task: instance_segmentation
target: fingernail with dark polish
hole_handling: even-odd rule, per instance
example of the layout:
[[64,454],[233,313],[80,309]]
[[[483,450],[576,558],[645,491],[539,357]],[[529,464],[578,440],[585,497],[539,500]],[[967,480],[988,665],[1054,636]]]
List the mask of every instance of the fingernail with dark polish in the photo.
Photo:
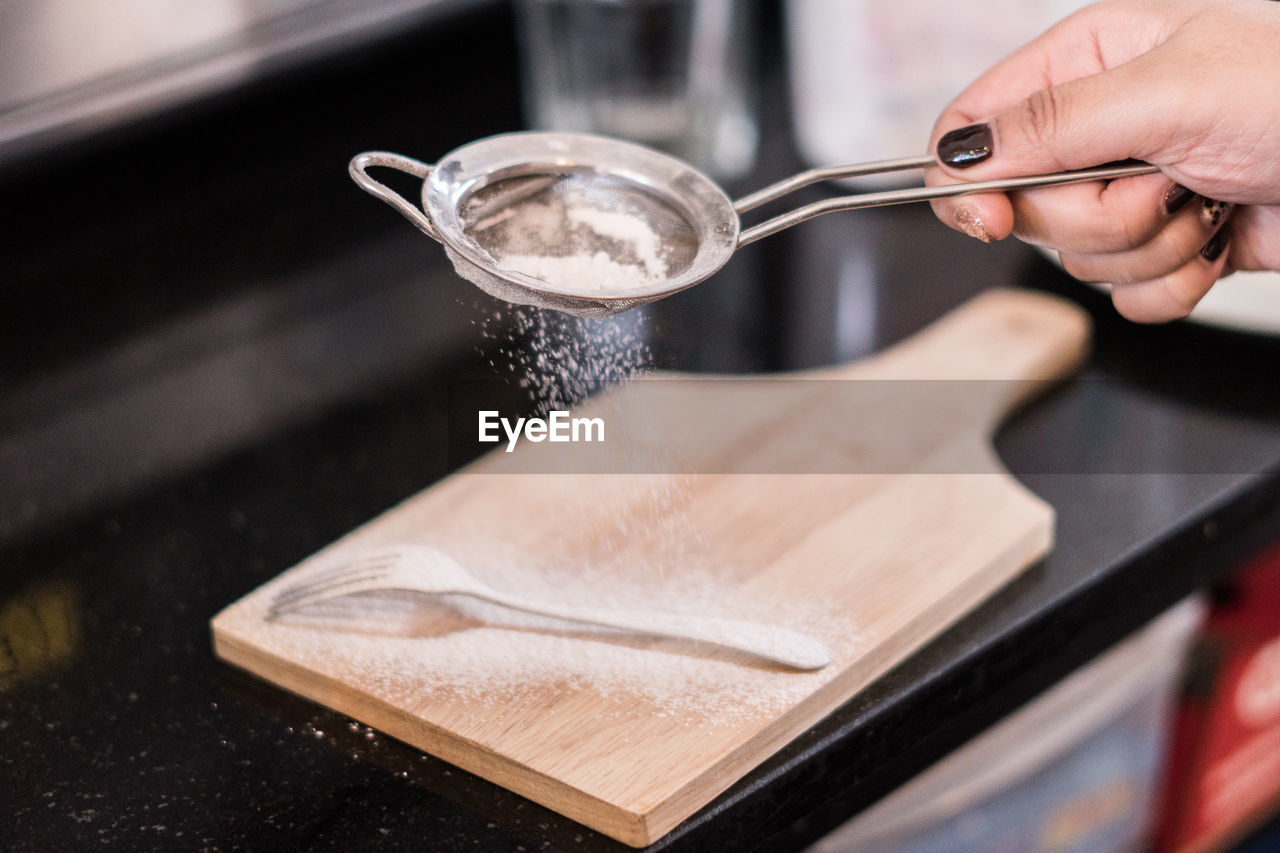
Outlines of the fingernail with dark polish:
[[1203,258],[1210,263],[1214,262],[1221,256],[1229,241],[1228,235],[1225,230],[1220,230],[1212,236],[1202,249],[1200,253]]
[[1172,215],[1185,206],[1196,194],[1178,183],[1173,183],[1164,195],[1162,204],[1165,215]]
[[967,168],[987,160],[993,153],[993,138],[991,128],[988,124],[975,124],[948,132],[939,141],[937,147],[937,156],[940,161],[955,168]]

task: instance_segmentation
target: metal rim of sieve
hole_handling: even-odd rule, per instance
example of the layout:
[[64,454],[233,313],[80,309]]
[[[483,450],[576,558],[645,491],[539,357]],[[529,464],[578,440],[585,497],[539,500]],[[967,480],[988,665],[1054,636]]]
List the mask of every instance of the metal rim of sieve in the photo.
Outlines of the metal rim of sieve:
[[[397,209],[427,235],[442,243],[457,267],[461,261],[508,285],[500,295],[511,300],[512,288],[526,296],[529,302],[582,315],[605,316],[650,302],[696,285],[725,265],[738,245],[739,220],[731,200],[713,180],[678,158],[638,144],[590,134],[525,131],[488,137],[466,144],[430,164],[387,152],[366,152],[351,160],[350,173],[360,186]],[[697,247],[690,264],[677,275],[639,287],[599,293],[584,293],[560,289],[535,277],[502,266],[466,233],[459,212],[467,198],[488,185],[519,176],[571,174],[598,174],[633,185],[674,209],[683,217],[695,236]],[[368,166],[391,167],[423,179],[420,210],[402,196],[367,175]]]
[[[924,186],[827,198],[791,210],[742,230],[739,215],[815,183],[926,168],[938,165],[930,155],[806,170],[733,202],[711,178],[676,157],[636,143],[584,133],[527,131],[495,135],[462,145],[432,165],[390,152],[372,151],[356,155],[349,163],[349,174],[361,188],[395,208],[424,233],[443,244],[458,273],[500,299],[554,308],[582,316],[608,316],[667,296],[702,282],[726,264],[736,249],[824,213],[985,193],[1027,189],[1148,174],[1160,171],[1150,164],[1132,161],[1067,172],[987,181]],[[465,233],[458,211],[469,196],[496,181],[531,175],[565,175],[570,173],[605,176],[636,186],[681,214],[697,237],[697,250],[689,266],[675,276],[640,287],[601,293],[583,293],[556,288],[537,278],[501,265]],[[368,174],[370,165],[398,169],[423,180],[421,209]]]

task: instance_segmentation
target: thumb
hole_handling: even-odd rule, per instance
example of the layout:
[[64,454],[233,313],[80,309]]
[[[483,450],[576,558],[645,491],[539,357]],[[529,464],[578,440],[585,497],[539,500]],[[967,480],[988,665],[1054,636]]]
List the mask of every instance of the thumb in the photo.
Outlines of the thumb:
[[1159,73],[1152,77],[1146,70],[1152,65],[1149,53],[1114,68],[1041,89],[986,120],[953,129],[939,137],[935,150],[942,169],[968,181],[1043,174],[1090,167],[1130,158],[1153,161],[1169,137],[1169,128],[1181,113]]

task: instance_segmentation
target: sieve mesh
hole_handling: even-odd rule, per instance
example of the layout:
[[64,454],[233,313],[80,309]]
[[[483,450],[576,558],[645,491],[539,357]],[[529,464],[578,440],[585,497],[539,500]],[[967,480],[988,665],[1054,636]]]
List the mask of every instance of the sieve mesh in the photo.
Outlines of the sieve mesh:
[[[680,211],[646,187],[618,177],[584,171],[551,174],[519,175],[495,179],[465,197],[457,209],[462,233],[489,256],[500,270],[522,273],[546,284],[557,293],[542,304],[556,308],[576,293],[589,298],[611,297],[610,313],[621,309],[627,292],[672,279],[691,268],[699,248],[698,232]],[[491,294],[512,301],[537,304],[538,294],[524,290],[523,298],[512,300],[514,286],[450,252],[458,272]]]
[[605,300],[597,296],[568,294],[537,290],[517,284],[489,272],[473,263],[446,244],[445,250],[453,265],[457,274],[491,296],[508,303],[553,309],[582,317],[602,318],[626,311],[652,301],[653,296],[642,296],[631,299],[623,298]]

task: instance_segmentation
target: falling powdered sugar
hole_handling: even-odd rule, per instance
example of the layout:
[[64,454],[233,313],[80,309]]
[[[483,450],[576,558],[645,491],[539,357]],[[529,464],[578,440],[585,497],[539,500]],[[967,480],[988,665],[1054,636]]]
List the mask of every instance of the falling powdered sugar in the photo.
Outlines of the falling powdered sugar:
[[[708,728],[740,726],[771,718],[805,698],[829,677],[826,671],[800,672],[692,642],[622,634],[552,620],[546,623],[453,598],[429,615],[420,599],[399,617],[384,610],[395,602],[356,601],[356,612],[317,614],[318,624],[281,621],[272,625],[278,652],[338,677],[353,671],[376,694],[403,708],[439,703],[454,713],[492,714],[495,706],[514,708],[587,693],[601,697],[603,712],[621,719],[650,716]],[[477,532],[456,537],[472,544],[451,555],[510,591],[525,587],[530,597],[565,597],[568,589],[583,595],[581,606],[608,606],[611,595],[619,608],[722,615],[791,627],[819,640],[851,634],[848,623],[805,604],[801,612],[779,612],[780,602],[737,595],[732,577],[705,565],[704,540],[684,515],[694,497],[687,477],[662,473],[662,459],[648,465],[653,474],[635,477],[584,477],[579,500],[558,504],[559,530],[544,532],[544,554],[508,553],[498,528],[476,518]],[[528,392],[534,413],[572,409],[591,396],[643,376],[654,364],[648,315],[642,309],[598,320],[527,306],[509,306],[477,320],[490,367]],[[646,254],[660,251],[657,237],[627,233],[628,217],[612,219],[597,210],[592,222],[599,232],[628,236]],[[583,529],[592,530],[593,552],[589,562],[552,556],[579,554]],[[663,543],[642,553],[625,545],[635,540]],[[597,509],[615,503],[627,511],[606,516]],[[595,486],[616,492],[595,496]]]
[[[685,640],[663,639],[529,616],[458,597],[377,593],[349,596],[285,618],[265,619],[274,590],[267,586],[245,601],[223,625],[275,659],[288,661],[327,683],[342,683],[389,706],[467,737],[548,725],[549,715],[589,709],[578,734],[615,742],[618,734],[692,729],[715,738],[758,730],[815,694],[842,668],[839,659],[823,670],[807,673],[771,664],[753,656]],[[683,476],[657,473],[641,476],[588,476],[576,478],[569,492],[539,492],[555,496],[555,530],[543,530],[535,553],[507,536],[510,518],[477,514],[450,527],[439,546],[496,588],[535,600],[552,600],[583,608],[602,607],[747,620],[789,628],[847,653],[855,630],[844,615],[828,611],[824,602],[765,594],[742,581],[740,571],[715,558],[686,512],[700,496]],[[653,366],[646,315],[639,311],[598,321],[522,306],[478,320],[495,371],[526,389],[535,410],[570,409],[594,393],[637,377]],[[289,583],[289,572],[271,585]],[[566,480],[552,476],[551,487]]]
[[514,306],[508,311],[494,311],[478,323],[482,337],[492,345],[481,348],[491,367],[529,392],[535,414],[543,415],[554,409],[568,410],[597,391],[624,383],[641,376],[652,368],[654,357],[648,342],[649,330],[646,314],[640,310],[602,319],[576,317],[559,312],[526,306]]
[[[507,311],[494,311],[477,323],[487,345],[481,350],[494,370],[528,392],[534,415],[543,416],[554,410],[572,410],[589,397],[644,377],[654,364],[648,315],[641,309],[606,318],[584,318],[527,306],[516,306]],[[604,499],[623,499],[629,511],[593,521],[601,538],[623,542],[629,537],[643,538],[662,529],[672,552],[688,551],[701,543],[701,533],[688,524],[683,511],[691,499],[686,477],[664,474],[671,469],[659,439],[640,447],[643,459],[629,453],[622,465],[628,471],[654,473],[611,484],[626,491]],[[575,507],[565,505],[562,537],[575,537]],[[667,560],[645,567],[660,577],[675,566]],[[605,420],[624,417],[606,398]],[[603,479],[583,483],[584,492]],[[487,549],[497,544],[486,538]],[[672,557],[682,566],[685,561]]]

